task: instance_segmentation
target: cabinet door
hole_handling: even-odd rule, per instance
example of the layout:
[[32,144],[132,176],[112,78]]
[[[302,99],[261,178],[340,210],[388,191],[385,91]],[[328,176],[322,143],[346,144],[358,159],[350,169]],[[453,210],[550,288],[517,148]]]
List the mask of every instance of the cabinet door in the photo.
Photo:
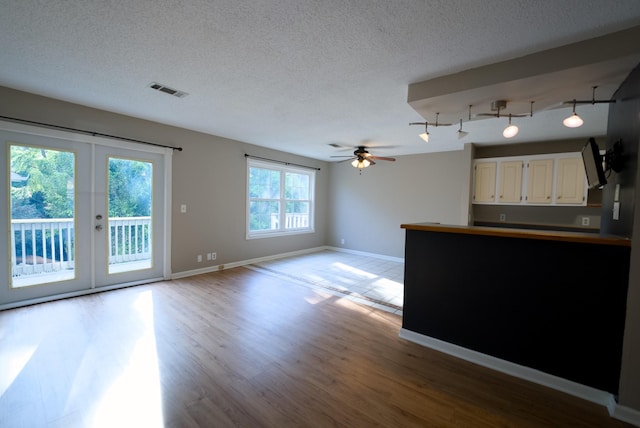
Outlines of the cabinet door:
[[503,203],[521,203],[522,187],[522,177],[523,161],[508,161],[500,163],[500,174],[498,194],[498,202]]
[[475,181],[473,202],[480,202],[491,203],[495,202],[496,174],[496,162],[477,162],[475,168]]
[[537,160],[532,160],[528,162],[527,182],[527,194],[525,199],[527,203],[544,204],[551,204],[552,200],[553,166],[553,159],[541,159]]
[[556,188],[556,204],[583,204],[585,201],[585,177],[584,166],[581,158],[562,158],[558,159],[558,166]]

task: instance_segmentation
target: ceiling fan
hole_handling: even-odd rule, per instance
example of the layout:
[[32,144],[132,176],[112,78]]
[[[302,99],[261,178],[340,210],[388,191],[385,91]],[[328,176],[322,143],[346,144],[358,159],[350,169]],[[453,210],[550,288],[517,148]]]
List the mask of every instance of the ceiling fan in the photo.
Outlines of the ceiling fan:
[[373,160],[394,161],[397,159],[390,157],[384,157],[371,155],[367,150],[366,146],[358,146],[352,155],[346,156],[330,156],[336,158],[344,157],[349,158],[340,162],[343,162],[353,160],[351,164],[355,167],[359,169],[365,168],[371,165],[375,165],[377,163]]

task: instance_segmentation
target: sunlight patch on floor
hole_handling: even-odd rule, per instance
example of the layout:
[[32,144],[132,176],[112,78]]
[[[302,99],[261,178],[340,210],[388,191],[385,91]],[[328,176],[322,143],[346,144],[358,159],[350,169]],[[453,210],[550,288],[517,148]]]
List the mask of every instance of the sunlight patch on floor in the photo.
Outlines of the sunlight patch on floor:
[[137,299],[134,306],[144,327],[139,338],[135,344],[122,372],[98,400],[91,427],[114,427],[118,426],[157,427],[163,427],[162,401],[154,325],[153,304],[151,290],[141,294]]

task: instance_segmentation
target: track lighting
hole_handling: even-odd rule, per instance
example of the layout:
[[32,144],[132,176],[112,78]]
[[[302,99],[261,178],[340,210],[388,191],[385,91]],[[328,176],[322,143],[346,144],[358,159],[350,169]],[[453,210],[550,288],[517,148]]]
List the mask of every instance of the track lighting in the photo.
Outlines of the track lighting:
[[460,127],[458,131],[457,130],[458,135],[458,139],[461,139],[467,136],[468,134],[468,132],[463,131],[462,128],[462,119],[460,119]]
[[428,122],[424,121],[426,122],[413,122],[408,124],[411,125],[424,125],[425,127],[425,132],[420,134],[419,133],[419,137],[428,143],[429,141]]
[[580,116],[578,116],[575,110],[576,104],[576,100],[574,100],[573,103],[573,111],[572,115],[568,117],[563,120],[563,125],[570,128],[576,128],[582,126],[584,122]]
[[428,143],[429,141],[429,133],[427,128],[428,126],[427,122],[425,122],[425,132],[420,134],[419,133],[419,137],[423,139],[424,141]]
[[518,133],[519,132],[519,128],[515,125],[511,124],[511,119],[512,115],[510,113],[509,116],[509,124],[503,131],[503,136],[506,138],[511,138],[515,137]]
[[595,100],[595,91],[598,86],[592,86],[592,100],[579,100],[565,101],[564,104],[573,104],[573,111],[572,115],[563,120],[563,125],[570,128],[575,128],[579,127],[584,123],[583,119],[578,116],[576,112],[576,104],[586,104],[607,103],[614,103],[617,101],[615,99],[603,100]]

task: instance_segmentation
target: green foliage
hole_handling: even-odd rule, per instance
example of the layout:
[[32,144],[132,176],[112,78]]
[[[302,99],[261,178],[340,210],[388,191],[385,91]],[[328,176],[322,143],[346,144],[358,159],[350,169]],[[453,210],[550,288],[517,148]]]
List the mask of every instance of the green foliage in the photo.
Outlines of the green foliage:
[[110,158],[109,163],[109,217],[127,217],[150,216],[152,203],[151,189],[152,183],[152,164],[148,162],[144,162],[124,159]]
[[11,164],[11,171],[29,179],[25,182],[12,184],[11,191],[12,218],[69,218],[73,217],[74,202],[73,201],[74,171],[75,153],[65,151],[19,146],[11,146],[10,154]]
[[[28,179],[24,181],[11,182],[11,219],[74,218],[75,154],[71,151],[12,145],[10,149],[10,171]],[[152,179],[152,164],[148,162],[111,158],[109,162],[109,217],[135,217],[151,215],[152,197],[151,193]]]

